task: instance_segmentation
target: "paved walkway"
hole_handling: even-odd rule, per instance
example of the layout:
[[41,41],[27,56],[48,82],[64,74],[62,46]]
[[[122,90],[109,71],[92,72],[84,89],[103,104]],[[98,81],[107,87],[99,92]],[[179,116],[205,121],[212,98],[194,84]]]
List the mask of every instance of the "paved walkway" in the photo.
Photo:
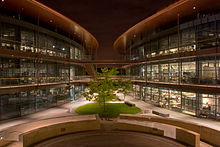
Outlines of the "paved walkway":
[[173,111],[163,108],[157,107],[153,105],[140,100],[135,99],[131,96],[126,96],[126,98],[125,99],[132,102],[136,104],[136,106],[142,109],[143,110],[153,110],[164,113],[169,114],[170,114],[170,118],[180,119],[188,121],[193,122],[210,127],[215,129],[220,130],[220,121],[210,119],[200,118],[195,117],[187,114],[185,114],[178,112]]
[[0,138],[1,136],[1,131],[2,131],[12,126],[13,126],[38,120],[51,118],[58,117],[73,115],[79,115],[73,111],[78,107],[87,103],[89,103],[89,101],[86,101],[85,98],[79,98],[78,100],[72,103],[68,103],[57,107],[52,108],[42,111],[32,114],[26,116],[20,117],[13,119],[6,120],[0,121]]

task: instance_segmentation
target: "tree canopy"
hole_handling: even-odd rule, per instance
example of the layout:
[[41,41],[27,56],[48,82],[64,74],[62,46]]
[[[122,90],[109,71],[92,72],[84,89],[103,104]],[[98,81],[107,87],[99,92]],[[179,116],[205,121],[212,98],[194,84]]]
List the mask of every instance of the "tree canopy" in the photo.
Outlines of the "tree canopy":
[[96,73],[98,77],[96,81],[92,81],[88,84],[87,89],[89,90],[85,92],[84,91],[83,96],[85,96],[87,100],[94,100],[100,102],[104,102],[105,104],[106,98],[114,99],[116,97],[116,93],[119,92],[124,94],[124,96],[127,95],[128,91],[132,89],[131,81],[129,80],[118,78],[112,78],[119,73],[117,69],[115,68],[110,69],[106,68],[103,68],[101,69],[102,73]]

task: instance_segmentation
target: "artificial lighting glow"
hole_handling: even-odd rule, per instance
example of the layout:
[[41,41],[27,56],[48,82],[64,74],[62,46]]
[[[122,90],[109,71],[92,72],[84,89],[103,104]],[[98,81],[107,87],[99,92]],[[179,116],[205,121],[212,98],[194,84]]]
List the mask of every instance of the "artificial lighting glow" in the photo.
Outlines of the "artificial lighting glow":
[[54,44],[53,47],[54,48],[55,48]]
[[1,1],[4,2],[4,0]]
[[51,19],[50,22],[53,22]]
[[63,52],[65,49],[66,48],[62,48]]
[[193,9],[195,10],[196,8],[194,5]]

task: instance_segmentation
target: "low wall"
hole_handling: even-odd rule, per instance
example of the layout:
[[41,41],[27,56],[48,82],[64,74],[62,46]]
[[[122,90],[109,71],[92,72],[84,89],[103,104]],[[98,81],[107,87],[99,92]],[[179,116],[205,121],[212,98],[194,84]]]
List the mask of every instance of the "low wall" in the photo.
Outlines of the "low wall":
[[135,131],[147,133],[156,135],[163,136],[164,132],[165,131],[154,128],[145,126],[132,124],[119,122],[117,123],[117,127],[119,130],[134,131]]
[[165,118],[153,116],[135,115],[125,114],[120,115],[120,118],[123,119],[135,120],[146,121],[156,122],[160,123],[167,124],[175,126],[189,130],[197,133],[200,134],[200,139],[214,146],[219,147],[220,147],[220,131],[218,130],[213,129],[199,124],[186,121],[175,119],[169,118]]
[[95,120],[83,120],[85,121],[68,122],[64,123],[60,123],[53,125],[51,125],[33,130],[21,135],[21,139],[23,143],[23,147],[27,147],[32,146],[32,145],[44,140],[50,139],[50,138],[62,135],[79,132],[86,131],[96,130],[100,129],[100,125],[99,121]]
[[147,133],[157,135],[167,137],[176,140],[189,146],[198,147],[200,147],[200,135],[197,133],[189,130],[174,126],[155,122],[148,122],[142,123],[132,120],[118,120],[117,125],[117,126],[119,130],[134,131]]
[[178,140],[178,141],[191,146],[195,147],[199,147],[200,145],[200,134],[197,133],[189,130],[177,127],[176,130],[176,140]]
[[79,132],[96,130],[100,129],[100,121],[98,120],[96,115],[84,115],[78,116],[68,116],[53,118],[35,121],[18,125],[9,128],[5,130],[4,131],[4,139],[0,140],[0,147],[6,146],[11,147],[26,147],[31,146],[41,141],[45,140],[62,135]]
[[0,141],[0,147],[8,146],[13,143],[14,143],[14,141],[10,141],[2,139]]

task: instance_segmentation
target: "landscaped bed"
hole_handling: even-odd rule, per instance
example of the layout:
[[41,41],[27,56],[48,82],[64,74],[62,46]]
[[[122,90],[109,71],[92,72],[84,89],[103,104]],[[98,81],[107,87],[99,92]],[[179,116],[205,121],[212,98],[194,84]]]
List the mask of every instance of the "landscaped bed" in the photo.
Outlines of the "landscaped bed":
[[106,103],[105,106],[106,111],[104,113],[104,103],[90,103],[85,105],[84,105],[76,109],[75,112],[79,114],[99,114],[100,117],[104,117],[113,118],[119,116],[119,114],[136,114],[142,111],[137,107],[132,107],[127,105],[123,103]]

